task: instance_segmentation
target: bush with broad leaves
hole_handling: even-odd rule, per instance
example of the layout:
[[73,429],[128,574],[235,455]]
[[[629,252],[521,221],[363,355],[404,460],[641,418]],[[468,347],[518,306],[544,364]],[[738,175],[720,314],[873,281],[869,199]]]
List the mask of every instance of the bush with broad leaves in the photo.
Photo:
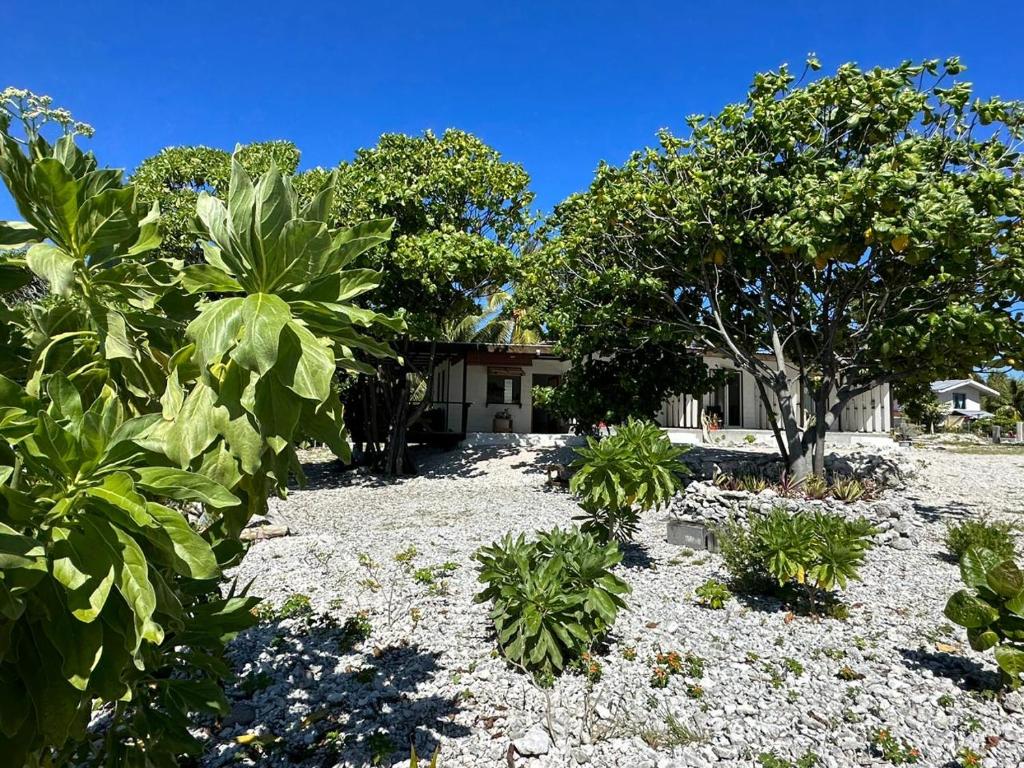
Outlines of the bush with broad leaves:
[[[187,267],[159,254],[158,210],[141,207],[135,189],[75,145],[76,126],[59,111],[40,111],[33,95],[11,90],[0,93],[0,174],[25,221],[0,223],[0,311],[3,321],[0,379],[0,752],[11,765],[50,766],[73,764],[172,767],[180,756],[199,754],[201,745],[190,731],[196,713],[225,714],[227,705],[219,682],[230,673],[222,655],[226,641],[253,622],[256,599],[232,586],[222,589],[222,573],[245,554],[238,536],[252,515],[266,511],[268,494],[284,494],[289,477],[303,477],[294,447],[297,440],[315,437],[345,459],[349,449],[334,381],[339,371],[366,371],[353,350],[386,357],[391,350],[366,334],[376,328],[401,329],[403,320],[363,310],[352,302],[379,283],[377,272],[345,268],[358,254],[389,237],[390,221],[376,221],[337,231],[327,223],[334,178],[304,205],[274,167],[255,181],[234,161],[229,199],[199,198],[206,263]],[[53,145],[43,138],[39,116],[52,114],[65,131]],[[49,291],[43,300],[19,301],[19,290],[41,278]]]

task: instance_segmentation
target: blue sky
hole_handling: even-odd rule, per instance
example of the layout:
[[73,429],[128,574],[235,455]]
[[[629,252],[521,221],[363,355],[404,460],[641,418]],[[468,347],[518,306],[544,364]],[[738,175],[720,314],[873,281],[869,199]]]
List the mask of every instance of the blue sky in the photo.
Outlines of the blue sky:
[[[129,168],[164,146],[201,143],[230,149],[237,142],[281,138],[293,140],[303,152],[303,166],[334,164],[387,131],[415,133],[455,126],[475,133],[529,172],[542,210],[587,185],[598,161],[622,162],[632,150],[651,143],[659,126],[680,129],[686,114],[715,111],[740,98],[754,73],[787,62],[800,67],[807,51],[816,51],[827,71],[850,59],[865,65],[890,65],[906,58],[962,56],[981,94],[1024,99],[1024,2],[932,3],[635,2],[423,3],[274,2],[68,3],[16,0],[4,10],[5,38],[0,54],[2,82],[49,94],[98,131],[90,144],[104,164]],[[0,198],[0,219],[17,216],[7,198]]]

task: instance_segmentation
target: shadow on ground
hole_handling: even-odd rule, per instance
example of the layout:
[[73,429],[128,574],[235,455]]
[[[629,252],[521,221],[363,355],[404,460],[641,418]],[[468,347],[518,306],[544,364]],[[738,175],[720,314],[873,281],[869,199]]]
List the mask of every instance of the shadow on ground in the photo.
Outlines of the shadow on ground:
[[900,649],[904,665],[913,670],[928,670],[937,676],[947,678],[966,691],[998,690],[1002,684],[998,673],[986,668],[976,661],[961,656],[943,652],[937,652],[921,649],[916,650]]
[[445,674],[437,655],[412,644],[376,648],[353,639],[351,627],[338,626],[331,618],[307,613],[299,617],[265,622],[240,636],[232,645],[231,658],[257,660],[247,669],[236,669],[239,677],[227,692],[233,704],[232,718],[248,730],[266,730],[278,740],[268,744],[235,747],[238,760],[244,755],[257,761],[283,755],[293,766],[386,765],[408,758],[410,745],[414,743],[418,754],[429,756],[439,745],[439,737],[456,738],[469,735],[471,729],[453,721],[461,709],[458,699],[433,692],[435,679]]

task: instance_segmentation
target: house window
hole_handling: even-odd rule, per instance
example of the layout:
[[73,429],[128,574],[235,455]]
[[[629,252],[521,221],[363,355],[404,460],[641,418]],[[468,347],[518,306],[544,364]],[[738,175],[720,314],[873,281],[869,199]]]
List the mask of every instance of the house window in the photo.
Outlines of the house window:
[[490,368],[488,371],[486,401],[487,405],[497,404],[502,405],[521,405],[521,396],[523,370],[516,368],[505,369],[501,368]]
[[954,393],[953,398],[953,407],[956,409],[966,409],[966,393]]

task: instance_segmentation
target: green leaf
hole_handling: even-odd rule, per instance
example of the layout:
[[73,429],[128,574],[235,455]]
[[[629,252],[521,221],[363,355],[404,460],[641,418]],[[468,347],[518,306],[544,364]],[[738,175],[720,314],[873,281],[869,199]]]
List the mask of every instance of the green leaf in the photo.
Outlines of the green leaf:
[[1024,575],[1012,560],[1006,560],[989,570],[986,577],[988,587],[1005,599],[1017,597],[1024,589]]
[[291,321],[280,335],[280,364],[275,369],[275,373],[282,383],[300,397],[320,403],[326,401],[330,394],[330,385],[336,369],[334,356],[327,342],[315,336],[303,326]]
[[200,474],[180,469],[163,467],[142,467],[131,470],[136,478],[136,485],[151,494],[181,501],[197,501],[215,508],[229,507],[239,503],[239,499],[221,485]]
[[998,610],[965,590],[959,590],[950,597],[944,611],[944,615],[955,623],[968,629],[987,627],[999,618]]
[[215,555],[207,542],[193,530],[181,513],[158,504],[150,503],[146,506],[150,514],[161,526],[160,533],[169,537],[173,553],[175,570],[184,575],[194,579],[214,579],[221,575]]
[[44,279],[48,283],[50,291],[56,295],[68,295],[75,281],[75,266],[78,260],[56,246],[46,243],[41,243],[31,246],[26,256],[26,262],[29,268],[38,276]]
[[[119,557],[116,573],[116,588],[135,615],[136,635],[141,640],[147,640],[154,644],[162,643],[164,636],[163,629],[152,619],[157,604],[155,591],[148,575],[148,566],[144,553],[135,540],[127,533],[115,525],[105,529],[95,525],[93,529],[99,532],[108,546],[114,547]],[[115,541],[109,540],[112,532]]]
[[240,340],[230,356],[243,368],[257,371],[262,375],[271,369],[277,361],[282,329],[291,322],[291,313],[286,302],[273,294],[258,293],[247,296],[244,300],[240,311],[241,317],[241,325],[238,334]]
[[51,557],[53,577],[67,590],[66,600],[69,610],[78,621],[86,623],[96,621],[104,607],[115,579],[115,561],[111,558],[103,540],[91,526],[80,526],[70,529],[52,528],[54,543]]
[[186,336],[196,343],[196,352],[199,364],[205,366],[221,360],[234,346],[240,333],[242,322],[241,311],[244,301],[240,296],[219,300],[203,306],[198,317],[186,327]]
[[240,292],[244,289],[235,279],[222,270],[210,264],[199,264],[186,267],[182,273],[181,283],[189,294],[204,292],[231,293]]
[[994,652],[996,661],[1001,670],[1015,683],[1019,683],[1021,673],[1024,673],[1024,651],[1016,647],[1004,644],[997,647]]
[[987,575],[989,570],[999,564],[1001,559],[998,555],[987,549],[980,547],[970,547],[962,556],[960,562],[960,569],[962,581],[967,585],[975,588],[987,585]]

